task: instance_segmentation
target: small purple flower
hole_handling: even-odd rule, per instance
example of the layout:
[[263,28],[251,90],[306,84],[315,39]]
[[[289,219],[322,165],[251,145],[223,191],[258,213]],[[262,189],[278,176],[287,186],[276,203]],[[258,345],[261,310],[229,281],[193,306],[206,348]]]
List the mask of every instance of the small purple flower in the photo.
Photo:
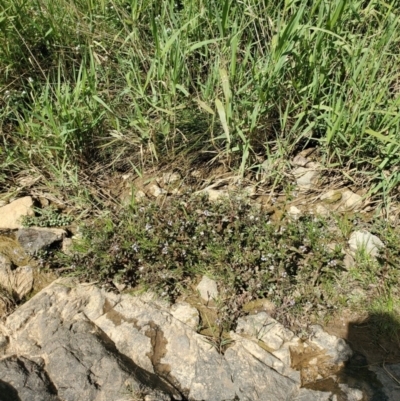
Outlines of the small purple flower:
[[211,213],[207,210],[206,210],[202,213],[207,217],[211,216]]

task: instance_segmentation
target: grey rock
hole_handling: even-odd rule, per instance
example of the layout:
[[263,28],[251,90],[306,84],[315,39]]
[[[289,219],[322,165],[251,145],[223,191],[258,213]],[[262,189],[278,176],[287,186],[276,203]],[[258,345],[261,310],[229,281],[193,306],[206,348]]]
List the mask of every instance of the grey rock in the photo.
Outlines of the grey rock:
[[16,237],[18,241],[27,253],[31,254],[35,254],[39,251],[47,248],[56,242],[60,242],[64,238],[66,234],[65,230],[60,229],[40,228],[26,228],[24,229],[19,229],[17,232]]
[[17,229],[22,227],[22,223],[21,220],[23,216],[30,216],[34,215],[32,198],[29,196],[27,196],[16,200],[4,206],[0,207],[0,229]]
[[[190,305],[183,303],[171,307],[168,303],[157,300],[151,294],[135,297],[125,294],[110,293],[91,285],[79,284],[72,279],[58,280],[36,295],[7,318],[4,325],[0,325],[0,336],[6,338],[3,361],[12,358],[29,359],[36,372],[42,374],[45,389],[49,381],[52,392],[48,394],[64,401],[127,401],[133,399],[142,399],[154,401],[178,400],[205,401],[222,401],[245,400],[253,401],[328,400],[331,393],[321,393],[301,388],[300,372],[290,368],[291,347],[298,345],[299,339],[264,312],[239,319],[237,331],[231,333],[232,344],[222,356],[203,336],[195,332],[198,316]],[[0,378],[6,388],[19,392],[24,385],[7,376],[7,380],[0,374]],[[337,343],[333,342],[339,355],[338,360],[343,360],[344,349],[338,350]],[[322,342],[323,335],[316,330],[317,341]]]
[[352,355],[352,351],[349,345],[342,339],[335,336],[331,335],[324,331],[322,327],[318,325],[314,325],[310,327],[312,332],[309,343],[317,345],[321,349],[325,350],[327,354],[331,357],[334,364],[339,366],[348,360]]
[[316,163],[309,162],[307,167],[298,167],[291,171],[296,180],[297,185],[302,189],[309,189],[314,188],[320,176],[320,165]]
[[400,379],[400,364],[394,364],[390,365],[386,364],[384,367],[378,366],[371,366],[369,369],[376,373],[378,379],[382,384],[382,392],[387,396],[386,401],[396,401],[400,400],[400,388],[398,382],[394,381]]
[[11,356],[0,361],[0,401],[63,401],[57,396],[57,392],[47,375],[40,366],[26,358],[22,357]]
[[293,399],[296,394],[299,390],[300,384],[280,374],[268,366],[261,360],[252,356],[238,343],[226,350],[225,358],[228,362],[232,372],[232,379],[235,385],[237,394],[240,400],[246,401],[261,400],[265,401],[288,400]]

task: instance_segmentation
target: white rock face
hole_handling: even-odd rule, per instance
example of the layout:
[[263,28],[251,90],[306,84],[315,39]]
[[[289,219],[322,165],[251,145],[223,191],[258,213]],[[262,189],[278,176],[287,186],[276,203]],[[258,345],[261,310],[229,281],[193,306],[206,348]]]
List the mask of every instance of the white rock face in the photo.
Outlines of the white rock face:
[[202,279],[196,288],[200,295],[203,300],[208,301],[212,300],[217,298],[219,294],[216,282],[206,276],[203,276]]
[[378,255],[380,249],[384,247],[383,242],[376,236],[367,231],[356,231],[351,234],[349,242],[350,251],[354,256],[358,250],[364,249],[366,253],[374,257]]
[[0,207],[0,229],[15,229],[22,228],[21,218],[24,216],[30,216],[34,215],[32,198],[29,196],[27,196],[16,200],[4,206]]

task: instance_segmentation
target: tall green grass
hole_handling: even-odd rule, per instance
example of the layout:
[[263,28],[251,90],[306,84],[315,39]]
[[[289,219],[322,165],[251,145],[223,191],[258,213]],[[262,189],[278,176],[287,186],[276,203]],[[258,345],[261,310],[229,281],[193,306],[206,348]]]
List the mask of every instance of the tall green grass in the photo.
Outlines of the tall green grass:
[[386,196],[395,195],[400,182],[398,167],[400,142],[399,123],[400,90],[398,57],[400,40],[399,7],[396,1],[295,0],[265,1],[113,0],[0,0],[0,74],[1,138],[0,159],[3,175],[33,165],[48,173],[52,166],[82,166],[94,160],[116,168],[142,168],[149,163],[170,161],[184,154],[190,159],[221,160],[243,173],[258,166],[266,159],[284,159],[307,146],[319,146],[325,167],[342,168],[350,178],[355,171],[363,173],[373,186],[373,193]]

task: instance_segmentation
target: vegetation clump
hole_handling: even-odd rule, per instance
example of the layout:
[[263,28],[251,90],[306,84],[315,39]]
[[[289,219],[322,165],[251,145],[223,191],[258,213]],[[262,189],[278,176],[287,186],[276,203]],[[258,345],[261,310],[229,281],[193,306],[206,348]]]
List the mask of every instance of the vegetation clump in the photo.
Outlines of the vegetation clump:
[[[341,269],[343,256],[339,247],[329,247],[328,244],[332,239],[324,221],[310,215],[281,225],[272,222],[268,214],[253,206],[244,198],[232,197],[222,202],[211,202],[204,196],[188,196],[171,199],[162,206],[152,203],[145,205],[137,205],[116,215],[108,215],[83,228],[84,241],[80,243],[80,253],[75,254],[73,262],[86,278],[108,281],[115,279],[130,286],[142,286],[156,289],[162,296],[174,299],[183,293],[202,275],[206,274],[216,279],[220,287],[221,299],[230,312],[226,317],[231,322],[242,313],[243,304],[253,299],[267,297],[280,306],[285,305],[289,307],[304,303],[312,298],[308,291],[329,303],[329,297],[324,291],[324,285],[329,285]],[[319,297],[316,291],[317,287],[321,293]]]
[[69,225],[73,220],[72,216],[67,215],[59,213],[57,209],[52,207],[40,209],[36,207],[34,216],[24,216],[22,220],[22,224],[26,227],[30,227],[34,226],[41,227],[60,227]]

